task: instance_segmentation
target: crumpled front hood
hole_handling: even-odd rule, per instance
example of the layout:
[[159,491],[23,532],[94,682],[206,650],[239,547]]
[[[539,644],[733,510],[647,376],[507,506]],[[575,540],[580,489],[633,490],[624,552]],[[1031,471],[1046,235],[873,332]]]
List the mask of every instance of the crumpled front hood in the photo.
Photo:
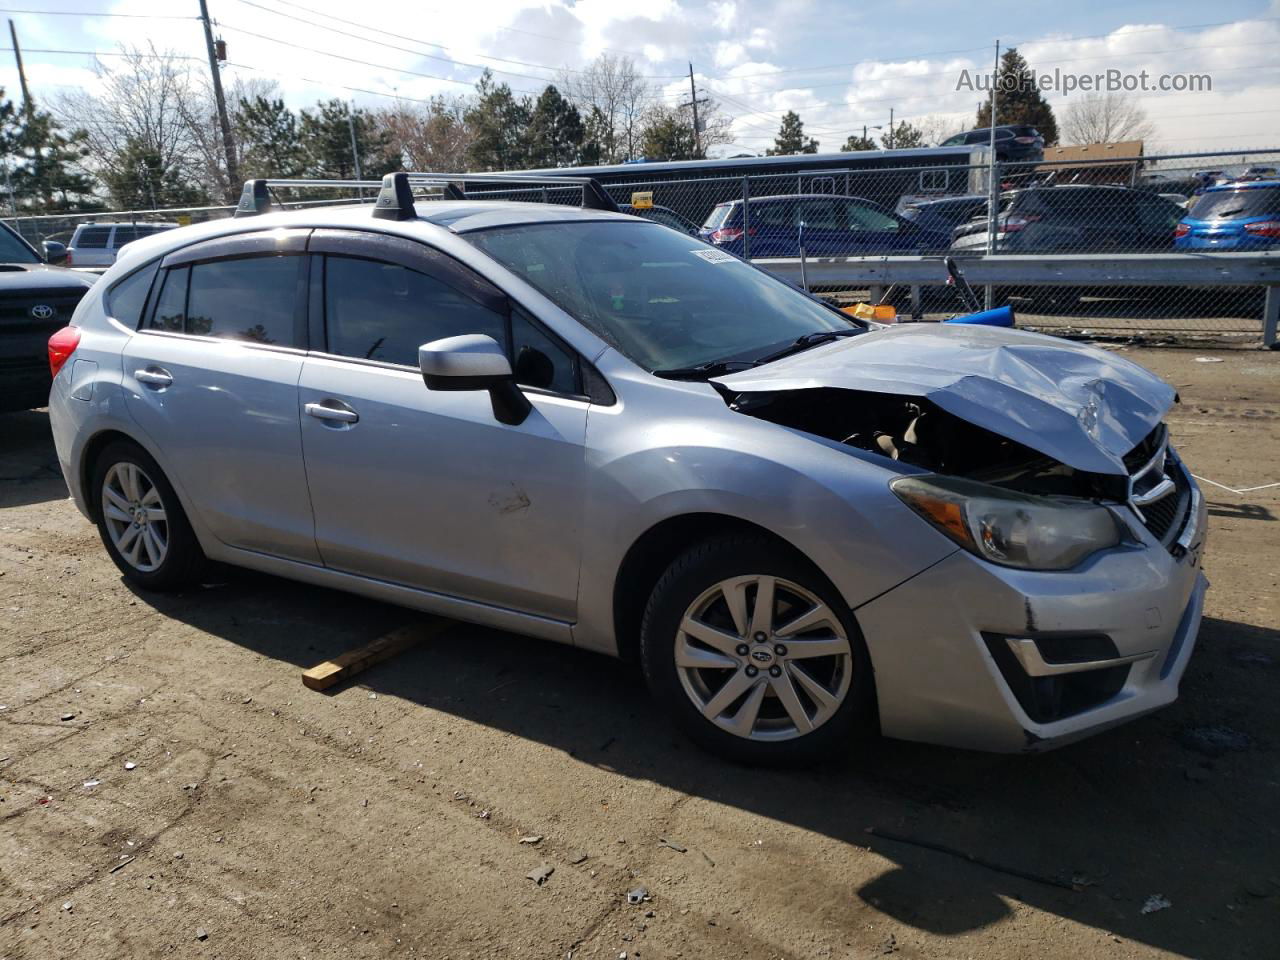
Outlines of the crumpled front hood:
[[912,324],[888,327],[823,346],[756,368],[716,378],[714,382],[738,393],[834,388],[925,398],[948,413],[1042,453],[1078,470],[1107,474],[1127,474],[1122,458],[1159,424],[1177,397],[1172,387],[1138,365],[1100,349],[1028,332],[962,325]]

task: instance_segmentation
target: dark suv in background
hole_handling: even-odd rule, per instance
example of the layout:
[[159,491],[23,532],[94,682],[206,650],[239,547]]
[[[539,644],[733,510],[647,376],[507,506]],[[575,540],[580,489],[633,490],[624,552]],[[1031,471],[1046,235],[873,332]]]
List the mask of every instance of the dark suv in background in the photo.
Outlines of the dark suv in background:
[[0,412],[43,406],[48,402],[51,380],[47,343],[51,335],[68,324],[76,307],[96,279],[72,270],[48,265],[26,241],[7,225],[0,223]]
[[804,194],[751,198],[745,219],[742,200],[724,202],[713,208],[699,233],[701,238],[740,257],[800,257],[802,239],[806,256],[837,257],[882,254],[907,254],[946,250],[951,236],[945,231],[929,231],[871,201],[860,198],[823,194]]
[[[995,128],[995,149],[997,162],[1039,162],[1044,160],[1045,137],[1034,127],[1029,125],[1004,125]],[[967,145],[974,146],[991,146],[991,128],[980,128],[958,134],[942,142],[939,146],[948,147]]]
[[[1061,185],[1032,187],[1005,192],[1001,197],[997,220],[996,249],[1002,253],[1119,253],[1170,250],[1173,245],[1174,229],[1185,213],[1180,205],[1152,193],[1116,186],[1092,185]],[[951,249],[960,252],[985,252],[989,219],[982,214],[956,228]]]

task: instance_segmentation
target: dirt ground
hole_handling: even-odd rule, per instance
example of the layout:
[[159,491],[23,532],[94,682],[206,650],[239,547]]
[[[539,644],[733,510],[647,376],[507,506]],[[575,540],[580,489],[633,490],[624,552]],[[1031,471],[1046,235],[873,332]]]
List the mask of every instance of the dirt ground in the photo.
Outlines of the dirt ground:
[[[1177,385],[1183,399],[1170,424],[1211,505],[1208,614],[1176,706],[1049,755],[1004,758],[881,740],[832,767],[802,772],[759,771],[720,763],[679,738],[622,665],[582,652],[461,624],[327,694],[304,689],[299,670],[416,619],[412,612],[249,573],[180,597],[137,596],[123,584],[89,525],[66,498],[42,411],[0,417],[0,958],[567,958],[1019,958],[1280,957],[1280,487],[1236,492],[1280,480],[1280,352],[1124,349]],[[1004,870],[866,832],[869,828],[965,852]],[[545,864],[555,870],[541,886],[525,876]],[[629,905],[626,893],[641,885],[651,898]]]

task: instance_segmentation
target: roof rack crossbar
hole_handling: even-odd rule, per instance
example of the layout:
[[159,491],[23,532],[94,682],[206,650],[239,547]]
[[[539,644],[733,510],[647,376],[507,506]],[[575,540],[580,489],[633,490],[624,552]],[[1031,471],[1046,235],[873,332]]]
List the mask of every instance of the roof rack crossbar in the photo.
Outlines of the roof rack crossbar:
[[416,216],[412,191],[415,186],[440,186],[446,199],[465,199],[467,184],[501,187],[505,185],[553,187],[579,187],[582,191],[582,208],[619,212],[617,204],[594,178],[584,177],[513,174],[493,174],[417,173],[400,172],[386,175],[383,179],[373,214],[375,218],[399,220],[411,219]]
[[270,179],[261,178],[245,181],[241,197],[234,214],[235,217],[254,216],[264,214],[281,205],[272,201],[271,187],[297,188],[308,188],[379,189],[383,185],[381,181],[348,180],[334,179]]

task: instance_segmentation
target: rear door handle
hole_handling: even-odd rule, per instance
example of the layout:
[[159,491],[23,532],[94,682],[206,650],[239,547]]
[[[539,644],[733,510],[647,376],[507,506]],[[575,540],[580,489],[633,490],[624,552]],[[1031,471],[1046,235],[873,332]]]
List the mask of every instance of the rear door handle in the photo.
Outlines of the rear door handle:
[[306,403],[304,409],[307,414],[318,419],[349,424],[353,424],[359,422],[359,415],[344,404],[340,406],[328,405],[342,403],[339,401],[329,401],[322,403]]
[[149,367],[135,371],[135,378],[138,382],[151,387],[164,388],[172,385],[174,381],[172,375],[161,367]]

